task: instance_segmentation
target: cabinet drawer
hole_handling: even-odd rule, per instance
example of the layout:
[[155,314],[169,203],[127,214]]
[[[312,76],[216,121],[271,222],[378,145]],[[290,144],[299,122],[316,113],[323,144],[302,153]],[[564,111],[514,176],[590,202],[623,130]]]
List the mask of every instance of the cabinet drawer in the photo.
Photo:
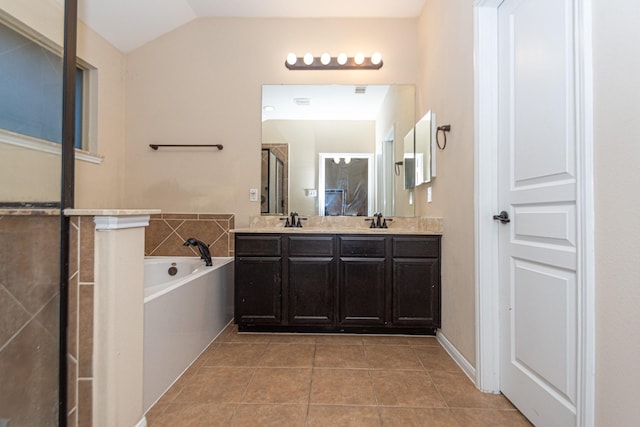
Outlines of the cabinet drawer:
[[367,257],[385,257],[385,237],[368,237],[346,236],[339,237],[340,243],[340,256]]
[[314,256],[322,256],[329,257],[334,255],[334,238],[331,236],[322,236],[288,236],[289,250],[289,256],[295,257]]
[[280,256],[282,253],[281,237],[278,235],[236,235],[235,240],[235,252],[237,256]]
[[393,237],[393,257],[407,257],[422,258],[431,257],[436,258],[440,256],[440,236],[431,236],[429,237]]

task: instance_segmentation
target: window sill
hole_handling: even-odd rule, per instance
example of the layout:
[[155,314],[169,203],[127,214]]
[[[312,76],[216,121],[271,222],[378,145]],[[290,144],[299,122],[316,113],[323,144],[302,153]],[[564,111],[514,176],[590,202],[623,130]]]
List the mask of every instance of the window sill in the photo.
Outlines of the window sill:
[[[50,154],[61,155],[61,145],[31,137],[0,129],[0,142],[5,144]],[[102,155],[78,149],[75,149],[75,159],[97,164],[101,164],[104,159]]]

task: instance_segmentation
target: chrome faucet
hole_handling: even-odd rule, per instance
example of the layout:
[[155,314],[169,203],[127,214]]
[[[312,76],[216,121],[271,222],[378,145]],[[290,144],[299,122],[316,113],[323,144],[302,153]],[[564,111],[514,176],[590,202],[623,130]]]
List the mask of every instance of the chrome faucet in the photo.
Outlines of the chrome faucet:
[[212,266],[212,260],[208,246],[204,243],[194,238],[189,238],[184,242],[183,246],[192,246],[197,247],[201,255],[201,259],[205,261],[206,266]]

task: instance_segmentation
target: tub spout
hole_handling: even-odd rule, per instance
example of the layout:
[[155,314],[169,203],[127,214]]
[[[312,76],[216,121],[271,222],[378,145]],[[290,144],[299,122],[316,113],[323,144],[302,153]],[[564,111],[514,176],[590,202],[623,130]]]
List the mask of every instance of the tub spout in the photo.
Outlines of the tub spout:
[[212,266],[212,260],[208,246],[204,243],[194,238],[188,238],[183,245],[186,246],[193,246],[197,247],[201,255],[201,259],[205,260],[206,266]]

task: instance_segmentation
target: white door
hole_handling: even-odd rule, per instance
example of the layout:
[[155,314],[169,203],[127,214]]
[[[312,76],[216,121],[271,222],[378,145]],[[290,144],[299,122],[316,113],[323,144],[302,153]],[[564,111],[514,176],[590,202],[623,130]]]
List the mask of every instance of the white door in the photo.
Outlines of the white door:
[[577,398],[577,335],[576,170],[576,130],[574,0],[505,0],[498,9],[499,71],[499,141],[498,196],[500,209],[508,213],[510,221],[499,226],[500,287],[500,389],[536,426],[575,426]]

